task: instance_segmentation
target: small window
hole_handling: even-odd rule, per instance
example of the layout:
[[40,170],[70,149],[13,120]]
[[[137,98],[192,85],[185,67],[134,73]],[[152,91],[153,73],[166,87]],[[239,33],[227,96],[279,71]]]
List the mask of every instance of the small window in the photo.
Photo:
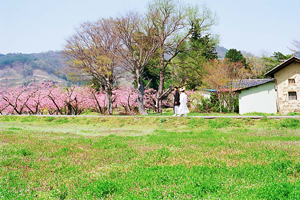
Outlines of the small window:
[[295,85],[295,79],[288,79],[289,85]]
[[291,92],[287,93],[289,94],[289,100],[297,100],[297,93],[295,92]]

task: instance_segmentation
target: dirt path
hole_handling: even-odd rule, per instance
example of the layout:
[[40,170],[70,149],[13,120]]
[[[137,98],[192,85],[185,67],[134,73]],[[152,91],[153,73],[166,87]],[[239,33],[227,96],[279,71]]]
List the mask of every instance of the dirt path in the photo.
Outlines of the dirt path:
[[[165,116],[161,115],[151,116],[144,115],[146,116],[134,115],[126,115],[122,116],[114,115],[108,116],[110,115],[7,115],[10,116],[21,116],[25,117],[29,116],[44,117],[89,117],[95,118],[102,117],[161,117],[172,118],[175,116]],[[266,117],[269,119],[285,119],[289,118],[300,119],[300,116],[241,116],[238,115],[234,116],[186,116],[189,118],[198,118],[209,119],[224,118],[243,119],[249,118],[252,119],[261,119],[265,117]]]

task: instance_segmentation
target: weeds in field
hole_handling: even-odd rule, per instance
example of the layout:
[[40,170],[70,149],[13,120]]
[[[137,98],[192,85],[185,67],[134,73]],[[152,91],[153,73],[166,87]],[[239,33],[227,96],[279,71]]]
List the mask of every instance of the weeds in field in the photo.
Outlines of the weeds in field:
[[50,198],[59,199],[99,199],[103,198],[120,199],[218,199],[300,199],[300,124],[298,119],[275,120],[267,119],[258,120],[246,119],[213,119],[209,120],[193,118],[127,117],[89,118],[20,117],[10,116],[0,116],[0,151],[1,155],[0,164],[0,199],[26,199],[37,198],[46,199]]

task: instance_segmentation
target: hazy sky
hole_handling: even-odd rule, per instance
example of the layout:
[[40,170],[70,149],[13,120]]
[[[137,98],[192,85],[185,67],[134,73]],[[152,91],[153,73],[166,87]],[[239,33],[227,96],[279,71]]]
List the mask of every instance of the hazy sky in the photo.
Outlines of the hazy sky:
[[[86,21],[95,21],[102,17],[113,17],[128,10],[145,11],[148,0],[0,0],[0,53],[34,53],[45,52],[51,50],[62,50],[66,38],[70,37],[75,32],[73,28]],[[285,54],[291,53],[287,47],[292,47],[291,43],[293,39],[300,40],[300,0],[204,0],[181,0],[186,4],[196,4],[201,5],[205,2],[211,10],[216,12],[219,18],[219,24],[213,28],[214,33],[220,35],[220,45],[228,49],[235,48],[239,50],[244,50],[259,55],[262,50],[271,53],[279,51]]]

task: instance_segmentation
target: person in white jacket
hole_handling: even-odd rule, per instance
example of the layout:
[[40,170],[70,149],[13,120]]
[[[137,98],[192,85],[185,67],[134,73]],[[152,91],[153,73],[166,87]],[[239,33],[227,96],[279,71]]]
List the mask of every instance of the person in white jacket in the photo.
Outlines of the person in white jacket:
[[185,89],[184,87],[180,89],[181,94],[180,95],[180,102],[179,111],[178,109],[179,116],[183,115],[185,118],[189,112],[187,105],[187,95],[185,93]]

